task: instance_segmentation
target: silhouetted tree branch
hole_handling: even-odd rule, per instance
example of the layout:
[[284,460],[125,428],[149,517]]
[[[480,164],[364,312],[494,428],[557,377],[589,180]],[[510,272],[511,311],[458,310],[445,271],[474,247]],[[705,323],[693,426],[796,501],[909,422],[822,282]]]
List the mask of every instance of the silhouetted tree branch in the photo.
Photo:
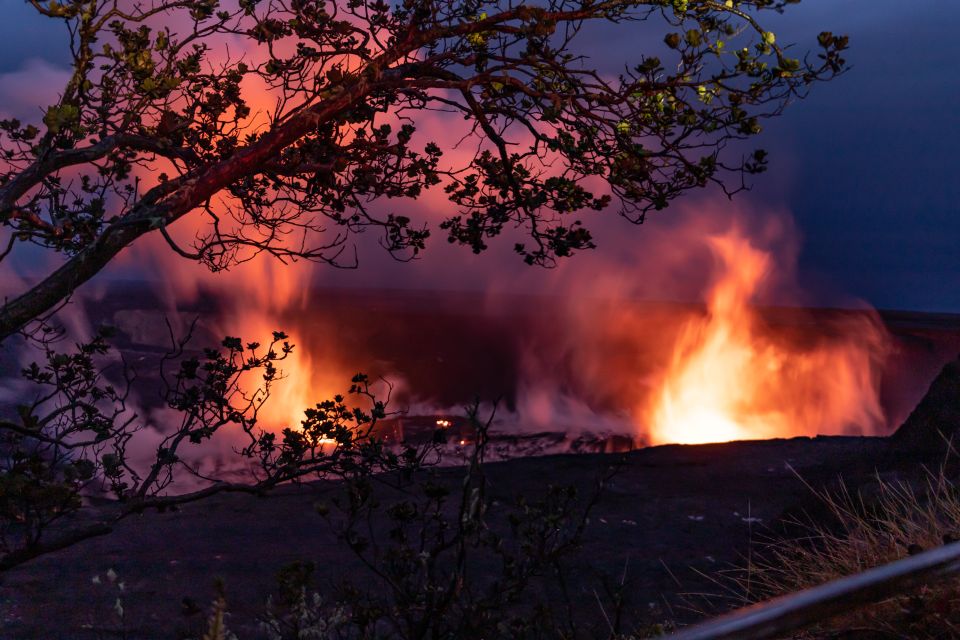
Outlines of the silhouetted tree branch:
[[[841,72],[846,38],[820,34],[821,55],[812,59],[793,59],[756,20],[762,10],[783,10],[790,2],[779,0],[663,0],[551,1],[535,6],[494,1],[406,1],[395,6],[381,2],[298,0],[155,0],[129,5],[119,0],[31,0],[37,11],[67,25],[74,65],[59,102],[47,107],[41,123],[5,120],[0,125],[0,224],[10,239],[2,257],[14,255],[16,243],[32,243],[64,255],[64,264],[0,308],[0,338],[9,336],[65,298],[141,236],[158,230],[181,255],[222,270],[262,252],[353,267],[342,259],[351,236],[375,227],[386,250],[407,260],[424,249],[431,229],[404,215],[390,213],[380,201],[418,198],[430,187],[443,187],[456,210],[439,225],[449,240],[479,252],[508,227],[521,230],[515,250],[527,263],[546,265],[594,245],[582,216],[617,203],[622,214],[636,223],[686,190],[715,182],[731,193],[744,185],[728,177],[764,170],[765,153],[747,154],[729,143],[759,133],[761,119],[775,114],[812,84]],[[585,26],[597,22],[660,27],[664,40],[615,76],[592,69],[579,46]],[[448,142],[415,144],[417,127],[440,111],[462,115],[475,151],[441,162]],[[189,249],[175,239],[175,223],[188,214],[207,221]],[[249,104],[248,85],[254,79],[270,89],[274,105]],[[233,54],[227,43],[242,42],[243,53]]]

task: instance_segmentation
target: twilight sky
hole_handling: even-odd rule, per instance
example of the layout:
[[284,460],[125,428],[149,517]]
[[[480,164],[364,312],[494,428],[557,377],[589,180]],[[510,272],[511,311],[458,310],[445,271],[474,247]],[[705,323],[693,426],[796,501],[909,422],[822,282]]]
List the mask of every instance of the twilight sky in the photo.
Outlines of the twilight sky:
[[[960,178],[960,128],[956,119],[960,111],[960,2],[949,0],[805,0],[782,15],[765,17],[780,42],[798,42],[807,49],[820,29],[850,34],[852,70],[834,82],[816,87],[809,98],[792,106],[780,119],[768,122],[758,143],[771,151],[771,171],[755,180],[755,189],[731,203],[709,194],[695,195],[669,215],[682,218],[688,211],[706,207],[713,211],[748,210],[761,217],[767,210],[792,218],[801,243],[797,271],[800,282],[819,304],[839,304],[858,298],[880,308],[960,312]],[[478,260],[462,251],[454,256],[438,235],[423,260],[413,265],[398,265],[374,256],[355,273],[325,272],[317,278],[326,284],[485,289],[489,273],[538,282],[505,250]],[[39,18],[21,0],[0,0],[0,111],[14,105],[21,111],[16,88],[35,82],[47,82],[66,63],[64,31],[56,22]],[[598,234],[604,256],[585,260],[574,268],[587,269],[597,260],[619,260],[628,241],[631,249],[662,240],[672,222],[669,216],[655,216],[638,230],[612,219]],[[620,27],[591,35],[598,67],[636,58],[637,34]],[[442,269],[444,261],[452,261],[454,268]]]

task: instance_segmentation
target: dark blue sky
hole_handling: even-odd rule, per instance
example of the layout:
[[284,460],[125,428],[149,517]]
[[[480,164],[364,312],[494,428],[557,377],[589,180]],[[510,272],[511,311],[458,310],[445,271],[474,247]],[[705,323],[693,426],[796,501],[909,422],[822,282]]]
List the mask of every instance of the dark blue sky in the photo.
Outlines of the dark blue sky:
[[[960,38],[960,2],[926,0],[908,3],[880,0],[835,2],[814,0],[798,26],[818,25],[851,35],[850,73],[820,89],[767,128],[776,166],[773,172],[786,183],[787,202],[806,238],[799,265],[805,274],[831,280],[880,307],[960,311],[960,155]],[[757,194],[767,198],[778,184],[759,182]],[[777,158],[791,156],[788,162],[777,162]]]
[[[953,0],[809,0],[768,21],[781,42],[798,42],[807,48],[818,31],[826,29],[851,35],[850,72],[830,84],[817,87],[809,98],[792,106],[779,120],[768,123],[760,143],[772,152],[772,170],[757,180],[754,191],[746,197],[752,206],[770,206],[791,211],[803,239],[798,268],[801,282],[815,292],[841,292],[883,308],[960,312],[960,181],[957,177],[960,149],[960,3]],[[4,0],[0,29],[0,75],[21,71],[38,58],[58,67],[65,62],[63,33],[51,21],[39,19],[19,0]],[[595,54],[607,60],[635,59],[638,37],[623,28],[606,33]],[[380,285],[396,279],[400,286],[429,285],[424,268],[411,267],[408,283],[402,267],[393,266],[387,278],[378,259],[370,268],[376,275],[363,281]],[[0,104],[10,98],[0,94]],[[482,282],[465,278],[480,287]]]

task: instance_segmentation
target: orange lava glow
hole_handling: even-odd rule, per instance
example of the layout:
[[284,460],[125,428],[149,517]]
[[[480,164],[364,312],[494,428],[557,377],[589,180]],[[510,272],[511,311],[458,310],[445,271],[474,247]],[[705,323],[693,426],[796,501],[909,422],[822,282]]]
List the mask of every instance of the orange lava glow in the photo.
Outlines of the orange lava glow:
[[[773,266],[770,255],[758,249],[738,230],[711,236],[710,243],[720,269],[707,298],[707,314],[686,316],[673,344],[663,359],[664,336],[673,336],[673,319],[640,318],[626,309],[627,295],[601,314],[589,297],[604,289],[602,279],[622,276],[622,266],[613,266],[603,274],[591,271],[580,296],[563,290],[563,297],[590,301],[571,310],[575,323],[557,338],[568,348],[588,392],[613,388],[607,371],[615,371],[617,380],[643,380],[642,399],[637,389],[617,388],[618,395],[637,405],[623,410],[636,425],[638,438],[650,444],[711,442],[840,433],[877,433],[885,424],[878,397],[875,361],[885,339],[878,323],[856,318],[833,339],[791,342],[771,333],[750,303]],[[266,345],[273,330],[287,331],[296,350],[278,366],[284,378],[275,384],[257,419],[262,428],[272,431],[300,427],[305,409],[346,389],[353,371],[336,352],[337,326],[323,326],[307,313],[313,272],[307,263],[284,265],[265,256],[246,262],[252,255],[240,251],[241,264],[215,276],[191,263],[170,258],[166,244],[154,238],[153,243],[123,254],[118,264],[135,264],[148,253],[165,274],[164,286],[171,301],[196,299],[206,290],[216,291],[220,308],[218,332]],[[518,399],[525,423],[553,429],[566,427],[565,422],[598,425],[603,416],[582,409],[591,405],[576,398],[562,398],[548,383],[541,394],[524,379]],[[251,133],[268,127],[276,99],[269,87],[250,77],[244,84],[252,115],[243,124]],[[696,223],[664,240],[660,249],[649,251],[664,263],[647,272],[648,279],[670,272],[684,246],[707,235]],[[624,363],[624,353],[578,346],[611,337],[630,339],[645,356],[644,365],[666,363],[655,375],[641,374]],[[211,223],[199,213],[183,219],[167,231],[185,248]],[[433,189],[416,203],[422,214],[437,218],[447,215],[449,204],[442,189]],[[425,140],[452,137],[450,119],[425,117],[420,123]],[[158,159],[156,166],[135,168],[145,189],[155,185],[164,163]],[[221,221],[231,219],[226,210],[229,195],[220,195],[208,204]],[[537,382],[550,382],[551,366],[528,377]],[[471,153],[466,146],[451,149],[448,157]],[[437,427],[451,427],[448,420],[437,420]],[[261,380],[251,378],[250,393]],[[344,142],[353,134],[345,128]]]
[[[219,328],[224,335],[236,335],[247,341],[260,341],[262,354],[273,331],[283,330],[295,349],[277,365],[283,378],[271,386],[268,397],[258,414],[259,425],[266,430],[278,432],[284,428],[299,428],[304,418],[304,410],[345,390],[350,378],[328,353],[310,347],[307,343],[312,334],[327,330],[320,323],[312,324],[306,311],[309,296],[312,266],[306,263],[284,264],[274,260],[257,260],[239,266],[228,274],[219,274],[226,277],[229,285],[220,289],[228,299]],[[263,382],[257,375],[248,379],[247,394]]]
[[668,363],[652,395],[651,405],[641,412],[651,444],[674,443],[690,444],[823,434],[871,433],[884,422],[878,398],[874,361],[884,337],[877,325],[861,317],[834,338],[809,344],[775,338],[749,303],[773,266],[770,254],[757,249],[737,231],[710,237],[710,247],[718,263],[719,273],[707,296],[707,314],[690,318],[680,330]]

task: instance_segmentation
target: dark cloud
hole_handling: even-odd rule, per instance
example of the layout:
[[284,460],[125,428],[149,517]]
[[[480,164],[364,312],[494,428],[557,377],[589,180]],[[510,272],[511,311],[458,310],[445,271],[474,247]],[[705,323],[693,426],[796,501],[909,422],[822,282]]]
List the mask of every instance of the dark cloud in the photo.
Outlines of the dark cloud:
[[778,197],[777,186],[786,184],[786,203],[793,212],[805,237],[799,268],[812,279],[828,280],[880,307],[960,312],[960,216],[956,216],[960,199],[960,181],[956,180],[960,134],[956,116],[960,111],[960,74],[954,69],[960,53],[956,31],[960,23],[960,4],[948,2],[881,2],[813,3],[799,26],[816,25],[851,34],[850,72],[830,85],[824,86],[769,127],[767,140],[776,153],[774,174],[778,179],[759,188],[757,195],[766,199]]

